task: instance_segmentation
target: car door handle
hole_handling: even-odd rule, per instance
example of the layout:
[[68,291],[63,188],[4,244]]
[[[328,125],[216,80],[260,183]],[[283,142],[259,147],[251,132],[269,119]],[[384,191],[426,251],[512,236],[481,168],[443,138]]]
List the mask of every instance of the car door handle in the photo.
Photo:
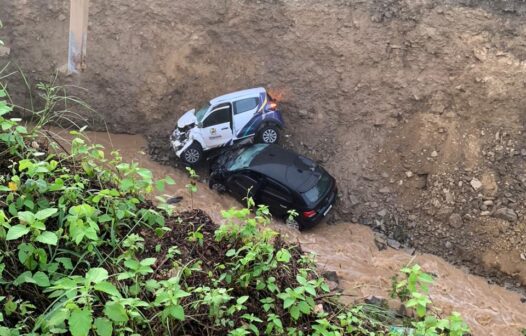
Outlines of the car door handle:
[[225,127],[220,130],[228,130],[228,127]]

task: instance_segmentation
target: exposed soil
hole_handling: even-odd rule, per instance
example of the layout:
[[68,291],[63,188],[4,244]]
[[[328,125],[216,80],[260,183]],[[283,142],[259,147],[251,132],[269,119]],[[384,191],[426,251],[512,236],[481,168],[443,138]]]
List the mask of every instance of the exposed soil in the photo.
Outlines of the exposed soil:
[[[385,233],[386,237],[440,256],[509,287],[526,286],[526,177],[525,173],[526,145],[524,134],[526,69],[525,21],[526,5],[523,1],[438,1],[428,0],[320,1],[240,0],[206,1],[117,0],[109,2],[93,0],[90,9],[91,20],[88,41],[88,68],[84,74],[62,79],[89,90],[77,92],[94,106],[112,131],[148,133],[152,156],[163,163],[175,163],[166,138],[180,115],[204,100],[229,91],[264,84],[279,98],[288,125],[284,144],[322,162],[337,178],[342,195],[333,221],[361,222]],[[28,3],[22,0],[0,0],[0,18],[8,28],[2,31],[12,59],[29,72],[29,80],[47,80],[55,68],[65,63],[67,27],[67,0]],[[24,86],[12,79],[9,85],[18,101],[24,101]]]

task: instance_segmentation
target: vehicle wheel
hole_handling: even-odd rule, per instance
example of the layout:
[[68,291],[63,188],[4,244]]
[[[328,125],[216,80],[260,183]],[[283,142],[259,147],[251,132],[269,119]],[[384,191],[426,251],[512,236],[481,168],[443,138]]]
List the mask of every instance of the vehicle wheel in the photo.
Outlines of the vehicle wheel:
[[212,183],[211,181],[210,188],[213,190],[221,194],[225,192],[226,192],[226,186],[222,183],[214,181]]
[[259,132],[257,137],[257,141],[261,143],[273,144],[278,143],[280,135],[279,133],[279,129],[275,126],[270,125],[262,128]]
[[295,219],[291,218],[287,218],[285,221],[286,226],[287,226],[292,229],[300,231],[300,226],[299,222]]
[[203,155],[203,151],[201,145],[197,142],[195,141],[182,153],[181,158],[186,164],[194,166],[198,164],[201,160]]

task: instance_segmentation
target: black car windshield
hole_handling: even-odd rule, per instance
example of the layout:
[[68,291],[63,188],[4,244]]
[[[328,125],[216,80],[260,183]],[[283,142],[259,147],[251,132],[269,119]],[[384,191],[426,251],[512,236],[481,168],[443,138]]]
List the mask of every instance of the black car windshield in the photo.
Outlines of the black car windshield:
[[314,187],[303,193],[302,193],[304,197],[310,204],[317,203],[327,192],[331,184],[331,182],[330,178],[328,174],[324,172]]
[[225,168],[229,171],[233,171],[245,168],[247,168],[255,157],[259,153],[269,146],[267,144],[257,144],[250,146],[234,152],[230,160],[225,164]]
[[205,105],[195,112],[195,115],[198,122],[201,122],[203,119],[206,113],[210,107],[210,105],[211,104],[207,103]]

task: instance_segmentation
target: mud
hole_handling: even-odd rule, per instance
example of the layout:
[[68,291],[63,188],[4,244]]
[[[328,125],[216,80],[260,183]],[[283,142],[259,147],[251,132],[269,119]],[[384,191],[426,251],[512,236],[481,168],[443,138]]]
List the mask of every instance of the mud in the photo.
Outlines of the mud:
[[[460,312],[471,328],[473,335],[521,335],[520,328],[526,326],[526,303],[522,303],[521,299],[526,302],[526,298],[498,286],[488,284],[485,279],[471,275],[436,256],[418,253],[414,257],[406,251],[390,249],[379,251],[375,241],[375,235],[371,229],[363,225],[346,223],[334,225],[321,224],[311,231],[301,234],[285,227],[282,223],[276,221],[271,224],[274,229],[281,232],[287,240],[301,245],[303,249],[316,253],[320,271],[335,271],[339,279],[339,286],[343,291],[342,300],[347,303],[361,302],[370,295],[387,299],[391,284],[391,277],[407,264],[415,262],[420,264],[424,270],[435,275],[436,280],[431,289],[430,297],[440,313],[446,315],[454,311]],[[192,205],[185,186],[191,180],[179,170],[159,164],[149,159],[145,152],[147,144],[143,136],[119,135],[96,132],[86,132],[90,142],[104,144],[108,153],[117,148],[126,162],[137,162],[142,166],[151,170],[156,178],[172,177],[176,182],[176,186],[166,188],[166,197],[183,196],[183,201],[174,205],[180,210],[190,209]],[[229,197],[212,192],[204,183],[199,183],[193,206],[204,210],[218,223],[222,222],[220,210],[241,205]],[[53,129],[53,136],[58,139],[70,137],[65,131]]]
[[[342,195],[333,222],[361,222],[402,243],[439,256],[513,289],[526,284],[525,174],[526,144],[524,139],[526,64],[525,28],[526,4],[522,1],[471,1],[402,0],[344,1],[225,0],[221,1],[91,0],[87,68],[83,75],[59,78],[69,84],[84,87],[87,91],[69,90],[90,102],[99,113],[94,123],[100,126],[106,123],[112,131],[148,134],[149,152],[159,162],[175,164],[166,140],[179,115],[206,99],[233,90],[265,84],[279,100],[287,123],[285,144],[323,163],[337,178]],[[31,82],[49,79],[54,71],[66,62],[68,1],[0,0],[0,17],[6,28],[0,32],[11,53],[0,60],[2,66],[8,59],[20,65]],[[16,77],[9,77],[9,88],[18,104],[29,105],[26,89]]]

